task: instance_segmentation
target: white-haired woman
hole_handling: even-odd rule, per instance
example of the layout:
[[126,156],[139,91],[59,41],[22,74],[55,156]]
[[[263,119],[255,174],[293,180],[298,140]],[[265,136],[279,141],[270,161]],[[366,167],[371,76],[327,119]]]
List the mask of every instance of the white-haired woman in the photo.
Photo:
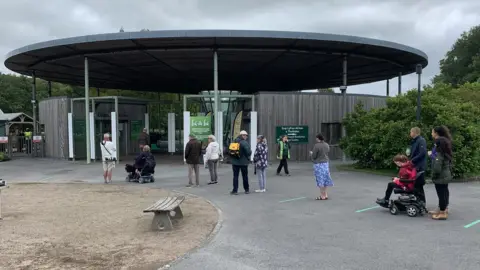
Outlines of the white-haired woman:
[[114,167],[115,169],[116,157],[116,147],[111,140],[110,136],[111,135],[107,133],[103,135],[103,140],[100,144],[100,146],[102,157],[104,182],[107,184],[107,183],[111,183],[112,173]]
[[208,141],[209,143],[206,149],[205,159],[207,162],[211,180],[208,184],[210,185],[213,184],[217,184],[218,182],[217,167],[218,169],[218,162],[220,155],[220,148],[218,142],[216,142],[216,139],[214,135],[209,135],[208,137]]

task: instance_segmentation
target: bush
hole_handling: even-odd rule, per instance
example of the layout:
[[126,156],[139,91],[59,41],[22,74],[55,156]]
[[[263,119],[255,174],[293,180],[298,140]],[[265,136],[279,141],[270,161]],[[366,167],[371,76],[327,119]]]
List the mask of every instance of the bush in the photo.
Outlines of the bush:
[[0,163],[2,160],[3,162],[5,158],[5,154],[2,152],[0,152]]
[[392,158],[395,154],[403,153],[410,144],[409,129],[414,126],[422,127],[422,134],[427,141],[428,148],[432,148],[433,142],[430,134],[433,127],[440,125],[446,125],[452,131],[454,155],[453,171],[456,178],[477,175],[480,171],[480,152],[475,149],[480,149],[480,121],[478,117],[480,113],[480,83],[469,83],[456,88],[443,84],[425,87],[422,93],[422,118],[420,123],[416,122],[416,103],[417,91],[410,91],[403,95],[387,99],[387,107],[375,109],[366,112],[361,104],[357,104],[355,110],[344,119],[343,123],[346,129],[347,135],[340,143],[341,148],[353,159],[357,161],[357,166],[364,168],[382,169],[393,168]]

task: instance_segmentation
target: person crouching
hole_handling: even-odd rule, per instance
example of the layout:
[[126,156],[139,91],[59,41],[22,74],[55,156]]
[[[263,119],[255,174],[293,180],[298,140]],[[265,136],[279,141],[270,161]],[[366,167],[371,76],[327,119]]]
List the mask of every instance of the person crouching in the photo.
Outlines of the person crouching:
[[411,161],[404,155],[399,154],[394,157],[393,162],[400,168],[398,176],[393,178],[392,182],[388,183],[384,198],[378,198],[376,202],[381,205],[387,207],[389,200],[394,188],[401,188],[410,191],[414,189],[415,183],[414,181],[407,183],[402,183],[399,179],[411,180],[415,180],[417,173],[415,167]]

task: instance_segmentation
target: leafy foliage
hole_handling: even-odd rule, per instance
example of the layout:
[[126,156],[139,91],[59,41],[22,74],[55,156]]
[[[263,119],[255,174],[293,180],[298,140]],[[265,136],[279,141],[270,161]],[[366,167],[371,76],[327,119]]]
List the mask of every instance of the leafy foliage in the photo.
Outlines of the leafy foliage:
[[358,104],[353,112],[345,118],[343,123],[346,129],[347,135],[341,142],[342,149],[352,158],[357,161],[357,165],[362,168],[385,169],[394,167],[392,160],[393,156],[399,153],[404,153],[410,142],[409,131],[411,127],[418,126],[423,129],[423,134],[429,146],[434,146],[430,133],[432,128],[439,125],[445,125],[450,128],[453,137],[454,157],[454,176],[461,177],[480,173],[480,153],[476,150],[480,148],[480,120],[478,116],[480,112],[480,83],[467,83],[457,88],[444,84],[437,84],[433,87],[429,86],[422,91],[422,118],[420,124],[415,121],[416,101],[417,91],[409,91],[404,95],[388,98],[386,107],[365,111],[362,104]]
[[480,82],[480,25],[478,25],[463,33],[460,38],[456,41],[451,50],[447,52],[445,58],[440,61],[440,67],[441,73],[433,79],[435,83],[441,82],[457,86],[469,82]]
[[[167,125],[167,112],[174,112],[180,114],[183,110],[183,99],[182,95],[170,93],[159,93],[109,89],[102,89],[90,88],[90,97],[101,96],[125,96],[145,99],[153,102],[149,106],[151,128],[160,129],[166,129]],[[0,73],[0,107],[5,113],[14,112],[22,112],[32,116],[33,107],[31,103],[32,95],[32,78],[24,76],[9,75]],[[84,87],[80,86],[73,86],[51,82],[51,96],[84,97],[85,91]],[[36,83],[36,97],[38,101],[49,97],[48,82],[37,78]],[[193,113],[199,112],[200,107],[198,103],[191,103],[188,109]]]

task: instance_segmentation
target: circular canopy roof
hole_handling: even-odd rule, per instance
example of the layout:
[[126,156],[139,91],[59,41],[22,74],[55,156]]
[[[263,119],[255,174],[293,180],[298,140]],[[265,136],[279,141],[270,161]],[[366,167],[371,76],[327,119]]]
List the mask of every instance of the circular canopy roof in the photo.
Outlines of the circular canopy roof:
[[428,63],[427,55],[422,51],[400,44],[372,39],[341,35],[313,33],[268,31],[224,30],[184,30],[180,31],[160,31],[128,32],[83,36],[42,42],[20,48],[9,53],[5,61],[5,66],[11,70],[29,76],[35,71],[36,76],[42,79],[76,85],[84,85],[84,58],[88,57],[89,83],[91,87],[179,93],[196,93],[214,88],[214,60],[213,53],[216,49],[218,56],[218,75],[219,89],[239,91],[246,94],[261,91],[292,91],[342,86],[343,58],[347,55],[348,67],[347,85],[353,85],[373,82],[393,78],[401,72],[403,75],[415,72],[415,66],[420,63],[424,68]]

